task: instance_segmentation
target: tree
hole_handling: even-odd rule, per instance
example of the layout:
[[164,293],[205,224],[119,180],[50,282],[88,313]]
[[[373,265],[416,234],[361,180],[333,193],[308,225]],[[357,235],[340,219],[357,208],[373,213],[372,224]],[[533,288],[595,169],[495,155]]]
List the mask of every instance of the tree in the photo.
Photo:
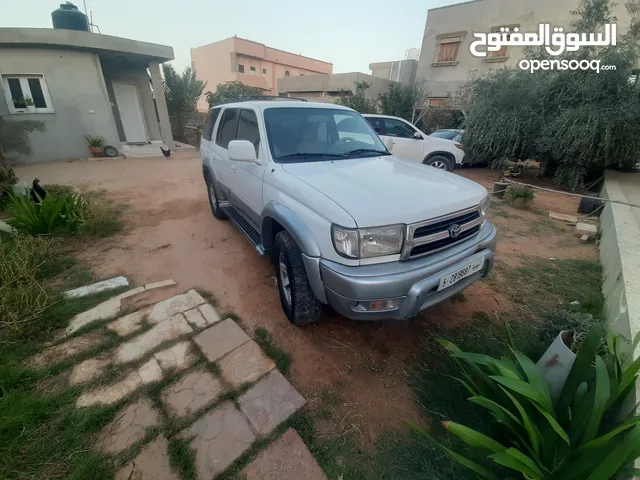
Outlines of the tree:
[[377,107],[375,101],[366,97],[366,90],[372,85],[367,82],[356,82],[356,90],[355,94],[350,90],[342,90],[342,96],[339,97],[336,103],[353,109],[362,114],[373,113],[377,113]]
[[428,98],[428,92],[423,82],[416,82],[412,85],[398,85],[392,84],[387,92],[379,95],[378,100],[380,105],[380,109],[382,114],[400,117],[413,123],[418,123],[426,113]]
[[190,114],[196,111],[197,102],[201,95],[206,85],[206,83],[197,79],[195,72],[191,67],[187,67],[181,74],[177,73],[173,66],[165,63],[163,66],[163,84],[167,105],[168,113],[172,128],[173,136],[180,141],[185,141],[185,128]]
[[239,81],[229,81],[222,84],[218,84],[214,93],[210,91],[206,93],[206,97],[209,107],[210,108],[222,102],[237,99],[241,97],[252,96],[260,96],[264,95],[263,90],[257,87],[248,86]]
[[[465,152],[474,160],[500,162],[506,158],[526,159],[535,158],[543,163],[543,172],[553,175],[557,183],[572,188],[580,187],[586,178],[599,176],[604,168],[611,167],[628,169],[633,167],[640,152],[640,88],[628,80],[640,59],[638,42],[640,29],[637,22],[638,0],[630,0],[626,5],[632,19],[629,31],[619,39],[616,46],[583,46],[575,52],[565,52],[561,60],[582,62],[600,62],[600,65],[615,65],[615,69],[597,72],[589,70],[538,70],[533,73],[517,68],[507,68],[496,70],[471,82],[467,87],[469,91],[468,113],[464,138]],[[604,24],[613,22],[609,0],[582,0],[574,15],[571,32],[596,32]],[[533,60],[558,60],[540,48],[527,50],[526,58]]]
[[8,121],[0,116],[0,166],[5,166],[5,156],[12,152],[16,152],[25,155],[30,155],[32,152],[29,141],[29,134],[35,131],[44,131],[44,125],[42,122],[30,120],[22,121]]

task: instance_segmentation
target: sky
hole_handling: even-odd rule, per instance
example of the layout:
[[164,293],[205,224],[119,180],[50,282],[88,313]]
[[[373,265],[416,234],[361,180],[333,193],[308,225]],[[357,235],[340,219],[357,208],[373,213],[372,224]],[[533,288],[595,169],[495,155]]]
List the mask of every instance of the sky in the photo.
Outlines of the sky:
[[[334,63],[334,74],[355,71],[369,73],[369,63],[403,59],[407,48],[420,48],[428,9],[459,2],[452,0],[404,0],[399,4],[389,0],[261,0],[182,0],[178,1],[158,0],[86,0],[87,10],[93,12],[93,22],[99,26],[101,33],[172,46],[175,54],[174,66],[179,70],[190,65],[190,49],[235,35],[279,49]],[[0,27],[23,27],[52,28],[51,13],[62,2],[53,0],[2,0]],[[81,0],[74,2],[81,10],[85,9]]]

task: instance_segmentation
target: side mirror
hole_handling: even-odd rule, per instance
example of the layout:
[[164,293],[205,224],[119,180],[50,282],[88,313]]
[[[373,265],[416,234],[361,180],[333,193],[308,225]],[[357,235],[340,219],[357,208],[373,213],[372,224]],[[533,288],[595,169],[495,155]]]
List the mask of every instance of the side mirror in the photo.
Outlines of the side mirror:
[[420,133],[416,132],[415,132],[413,136],[413,138],[419,140],[423,140],[423,137]]
[[259,163],[254,145],[250,141],[246,140],[234,140],[229,143],[228,148],[228,152],[229,158],[233,161],[240,162]]
[[386,146],[387,150],[391,151],[393,147],[394,143],[394,142],[393,138],[389,137],[385,137],[383,141],[384,145]]

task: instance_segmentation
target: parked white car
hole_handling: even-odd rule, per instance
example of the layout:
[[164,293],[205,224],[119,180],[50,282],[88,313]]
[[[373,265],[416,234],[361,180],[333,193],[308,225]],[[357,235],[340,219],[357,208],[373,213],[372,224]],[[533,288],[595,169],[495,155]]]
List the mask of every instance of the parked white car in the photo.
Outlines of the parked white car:
[[204,178],[213,215],[218,219],[230,219],[260,253],[268,255],[273,260],[282,307],[289,320],[298,326],[320,319],[325,304],[347,317],[360,320],[406,319],[460,291],[489,272],[492,267],[496,242],[496,229],[487,219],[489,200],[486,189],[474,182],[444,171],[428,168],[400,159],[389,153],[379,137],[359,113],[341,106],[295,101],[255,101],[247,100],[213,107],[203,128],[201,151]]
[[409,122],[399,117],[372,114],[363,115],[382,139],[391,152],[397,157],[450,171],[462,164],[465,154],[461,144],[453,141],[430,136],[426,134]]

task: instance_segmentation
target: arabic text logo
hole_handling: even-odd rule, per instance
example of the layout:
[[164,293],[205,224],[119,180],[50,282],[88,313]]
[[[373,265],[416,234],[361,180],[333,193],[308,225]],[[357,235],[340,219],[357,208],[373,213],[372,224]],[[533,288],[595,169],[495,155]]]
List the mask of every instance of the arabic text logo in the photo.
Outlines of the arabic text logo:
[[[522,33],[517,26],[512,30],[508,27],[500,27],[500,32],[486,33],[474,33],[475,40],[470,45],[470,53],[477,57],[486,57],[488,52],[496,52],[507,46],[544,46],[547,53],[553,56],[561,55],[565,51],[569,52],[576,51],[583,46],[601,46],[616,45],[617,24],[604,24],[604,33],[564,33],[564,27],[554,27],[552,34],[550,24],[540,24],[538,32],[532,33]],[[478,46],[486,46],[486,50],[478,50]]]

